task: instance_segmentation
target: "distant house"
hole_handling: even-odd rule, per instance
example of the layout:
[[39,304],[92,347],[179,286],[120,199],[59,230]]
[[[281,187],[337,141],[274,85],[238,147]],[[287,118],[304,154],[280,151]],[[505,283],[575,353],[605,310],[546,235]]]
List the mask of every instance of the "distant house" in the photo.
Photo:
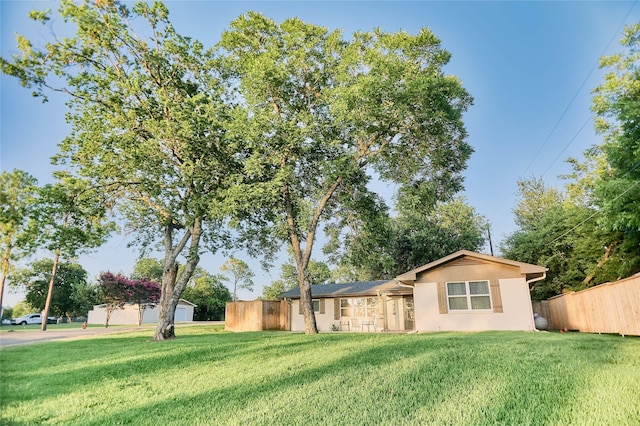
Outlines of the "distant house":
[[[121,309],[114,310],[109,321],[109,325],[127,325],[138,324],[138,305],[128,303]],[[176,308],[175,315],[175,322],[193,322],[194,309],[197,305],[183,299],[180,299]],[[106,316],[106,305],[94,305],[93,310],[89,311],[87,324],[104,324]],[[156,305],[156,307],[144,309],[142,324],[157,323],[159,309]]]
[[[470,331],[493,330],[535,330],[528,284],[546,277],[547,268],[473,252],[462,250],[401,275],[392,280],[344,284],[312,285],[312,296],[318,329],[322,331],[334,329],[365,331]],[[291,331],[303,331],[305,327],[299,302],[300,296],[299,287],[282,294],[281,298],[291,301]]]

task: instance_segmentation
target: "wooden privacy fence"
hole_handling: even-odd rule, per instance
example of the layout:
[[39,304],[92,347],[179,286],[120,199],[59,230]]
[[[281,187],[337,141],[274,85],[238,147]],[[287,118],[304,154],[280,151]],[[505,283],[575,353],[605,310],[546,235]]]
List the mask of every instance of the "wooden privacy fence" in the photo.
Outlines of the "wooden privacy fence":
[[284,300],[280,301],[258,301],[246,301],[230,302],[226,303],[225,312],[225,330],[238,332],[243,331],[278,330],[290,330],[290,303]]
[[613,283],[602,284],[582,291],[563,294],[549,299],[549,328],[558,330],[565,327],[570,330],[578,330],[582,332],[601,333],[615,333],[623,335],[640,335],[640,273],[636,275]]

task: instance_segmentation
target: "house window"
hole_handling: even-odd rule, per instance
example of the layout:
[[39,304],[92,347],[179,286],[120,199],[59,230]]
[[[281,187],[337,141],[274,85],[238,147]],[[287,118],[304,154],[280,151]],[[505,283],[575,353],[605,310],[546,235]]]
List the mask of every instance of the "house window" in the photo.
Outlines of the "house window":
[[453,311],[458,310],[491,310],[490,289],[488,281],[466,281],[464,282],[451,282],[447,283],[447,297],[449,309]]
[[[312,305],[314,314],[315,313],[324,314],[325,312],[325,299],[312,299]],[[302,304],[300,300],[298,304],[299,308],[299,315],[303,314]]]
[[367,298],[344,298],[340,299],[340,313],[342,317],[364,317],[377,316],[378,312],[378,297],[369,297]]

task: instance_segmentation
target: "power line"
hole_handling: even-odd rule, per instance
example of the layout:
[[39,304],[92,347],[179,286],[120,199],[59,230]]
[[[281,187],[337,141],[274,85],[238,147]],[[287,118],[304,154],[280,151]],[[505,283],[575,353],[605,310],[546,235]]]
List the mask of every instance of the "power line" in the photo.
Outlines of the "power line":
[[[525,176],[545,146],[548,142],[560,123],[587,82],[596,68],[598,67],[599,61],[596,61],[596,64],[592,67],[587,76],[578,89],[569,103],[540,147],[522,174]],[[638,1],[636,0],[631,6],[607,44],[600,57],[604,56],[607,51],[620,32],[624,24]]]
[[543,177],[552,167],[566,150],[575,140],[580,133],[584,128],[591,120],[595,114],[591,114],[578,130],[575,134],[571,139],[560,152],[547,168],[542,174],[541,177]]
[[[550,242],[549,244],[552,244],[557,241],[569,234],[595,216],[599,213],[601,213],[601,210],[595,210],[592,214],[569,230],[564,233]],[[616,197],[610,202],[616,201],[636,186],[640,184],[640,181],[636,181],[636,182]]]
[[[585,85],[594,71],[598,67],[599,59],[591,69],[554,126],[522,174],[522,176],[525,176],[550,139],[552,135]],[[621,31],[621,30],[639,0],[635,0],[607,43],[600,57],[604,56],[611,45]],[[593,116],[593,114],[589,116],[589,117],[562,151],[545,171],[543,175],[547,173],[560,156],[568,147],[587,124]],[[505,213],[500,220],[501,222],[508,214],[508,213]],[[504,204],[507,200],[506,200],[500,204]]]

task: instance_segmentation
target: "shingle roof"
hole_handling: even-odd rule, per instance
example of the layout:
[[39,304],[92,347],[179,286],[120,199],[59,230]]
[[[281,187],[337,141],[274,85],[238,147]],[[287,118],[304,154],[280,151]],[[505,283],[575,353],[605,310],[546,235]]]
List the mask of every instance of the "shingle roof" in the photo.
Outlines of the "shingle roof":
[[[401,293],[405,292],[411,294],[413,290],[410,288],[400,287],[398,283],[394,281],[382,280],[376,281],[358,282],[337,284],[311,285],[312,297],[318,297],[363,296],[375,296],[380,292],[388,292]],[[298,287],[281,294],[280,297],[282,299],[286,298],[295,299],[300,298],[300,288]]]

